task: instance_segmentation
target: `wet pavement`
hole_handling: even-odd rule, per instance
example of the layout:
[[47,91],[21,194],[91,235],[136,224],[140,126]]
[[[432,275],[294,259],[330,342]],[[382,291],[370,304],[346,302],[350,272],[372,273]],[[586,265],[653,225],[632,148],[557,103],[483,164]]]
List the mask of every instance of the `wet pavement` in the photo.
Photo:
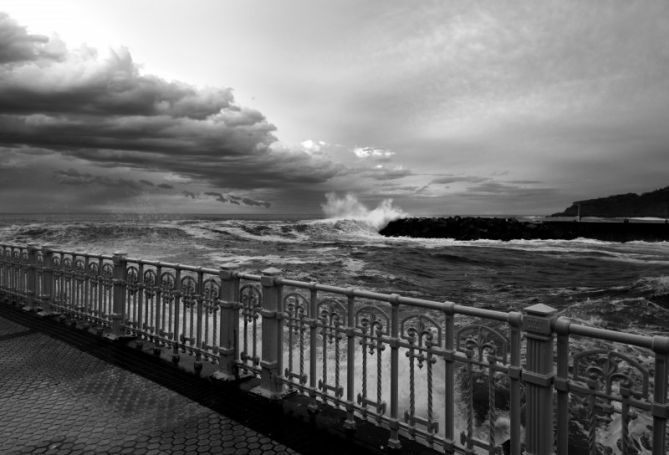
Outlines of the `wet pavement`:
[[147,454],[296,454],[293,450],[199,403],[139,375],[105,361],[55,338],[0,316],[0,454]]

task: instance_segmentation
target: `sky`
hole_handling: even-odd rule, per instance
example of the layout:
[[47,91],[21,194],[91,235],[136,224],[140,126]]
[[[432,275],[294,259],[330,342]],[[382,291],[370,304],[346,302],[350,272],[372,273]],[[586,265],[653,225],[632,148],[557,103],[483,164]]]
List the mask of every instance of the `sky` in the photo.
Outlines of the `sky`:
[[358,200],[371,208],[390,202],[411,215],[488,214],[547,214],[562,210],[573,201],[629,192],[639,193],[669,186],[669,3],[663,0],[527,1],[263,0],[150,0],[4,0],[0,6],[0,212],[275,213],[319,213],[326,200]]

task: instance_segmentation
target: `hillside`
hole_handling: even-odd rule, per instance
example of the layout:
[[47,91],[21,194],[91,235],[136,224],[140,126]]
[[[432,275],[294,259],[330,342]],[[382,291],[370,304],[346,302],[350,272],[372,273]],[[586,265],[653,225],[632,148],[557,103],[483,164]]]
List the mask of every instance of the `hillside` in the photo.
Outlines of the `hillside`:
[[579,204],[580,206],[580,216],[613,217],[658,217],[665,218],[669,213],[669,186],[650,192],[644,193],[640,195],[633,193],[621,194],[600,198],[578,201],[574,202],[572,205],[562,212],[552,214],[551,216],[577,216]]

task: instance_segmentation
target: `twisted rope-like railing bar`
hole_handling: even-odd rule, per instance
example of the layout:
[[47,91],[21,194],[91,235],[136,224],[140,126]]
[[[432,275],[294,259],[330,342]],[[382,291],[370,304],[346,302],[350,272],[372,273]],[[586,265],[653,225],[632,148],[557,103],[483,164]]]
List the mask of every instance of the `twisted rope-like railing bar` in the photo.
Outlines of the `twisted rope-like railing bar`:
[[[82,324],[111,339],[134,338],[137,344],[151,343],[155,353],[170,352],[174,363],[179,363],[184,355],[193,356],[195,370],[199,374],[205,361],[216,367],[215,378],[234,381],[242,375],[257,375],[261,383],[254,391],[272,399],[281,399],[291,390],[310,397],[310,412],[326,404],[345,410],[344,428],[354,432],[358,418],[389,429],[388,448],[399,448],[401,435],[448,453],[502,453],[499,427],[507,425],[510,453],[539,455],[568,454],[570,408],[582,404],[589,453],[597,452],[596,427],[606,415],[620,414],[621,430],[620,447],[627,451],[633,443],[628,426],[642,412],[652,417],[652,454],[665,454],[667,447],[669,336],[644,336],[575,324],[541,303],[517,312],[501,312],[457,304],[287,279],[276,269],[268,269],[259,275],[239,272],[228,266],[214,269],[127,257],[124,253],[93,254],[32,245],[0,244],[0,299],[45,316],[56,316],[73,324]],[[621,345],[647,349],[647,361],[616,351]],[[497,410],[497,393],[507,394],[508,407]],[[588,338],[590,349],[573,343],[573,337]],[[376,356],[376,368],[370,368],[371,357]]]

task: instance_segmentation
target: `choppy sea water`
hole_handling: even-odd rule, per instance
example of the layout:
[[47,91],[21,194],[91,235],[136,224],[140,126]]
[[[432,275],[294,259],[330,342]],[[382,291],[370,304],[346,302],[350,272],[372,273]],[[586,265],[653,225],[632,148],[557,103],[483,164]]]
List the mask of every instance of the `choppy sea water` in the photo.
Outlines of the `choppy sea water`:
[[[612,243],[583,239],[569,241],[457,241],[446,239],[387,238],[378,234],[379,222],[363,216],[324,219],[289,216],[260,217],[169,215],[46,215],[42,216],[0,215],[0,243],[25,243],[50,244],[66,250],[99,253],[126,252],[130,257],[209,267],[232,263],[239,271],[258,273],[269,266],[279,268],[287,278],[346,286],[507,311],[521,309],[535,303],[546,303],[578,323],[648,335],[667,334],[669,330],[669,242]],[[597,438],[610,447],[616,448],[615,422]],[[650,420],[641,417],[632,433],[640,438]],[[437,378],[437,403],[443,398],[438,385],[444,378]]]
[[583,239],[568,241],[457,241],[446,239],[388,238],[377,234],[378,226],[365,219],[300,219],[296,217],[269,217],[265,219],[233,217],[155,215],[148,217],[133,215],[49,215],[45,216],[1,215],[0,220],[0,242],[50,244],[67,250],[106,253],[123,250],[131,257],[210,267],[231,263],[241,271],[257,273],[268,267],[278,267],[287,278],[341,285],[502,310],[518,310],[537,302],[548,304],[573,319],[597,326],[649,334],[665,332],[669,329],[669,242],[642,242],[614,243]]

